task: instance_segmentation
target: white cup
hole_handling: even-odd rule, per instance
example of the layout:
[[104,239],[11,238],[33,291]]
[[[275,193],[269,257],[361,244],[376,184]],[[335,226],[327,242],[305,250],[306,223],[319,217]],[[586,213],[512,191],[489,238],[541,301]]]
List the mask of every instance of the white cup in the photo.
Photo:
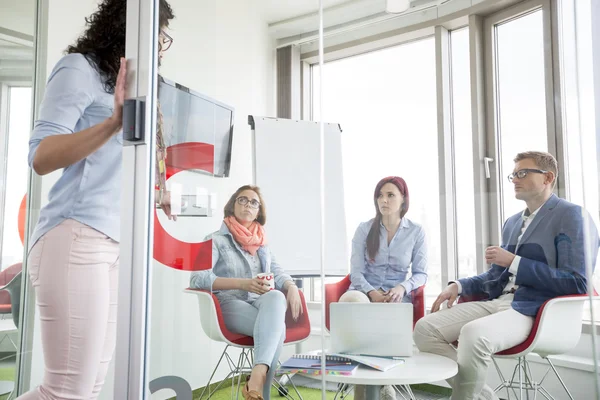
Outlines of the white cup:
[[274,275],[273,273],[261,273],[257,275],[257,278],[263,280],[263,284],[269,286],[269,290],[274,290],[275,288]]

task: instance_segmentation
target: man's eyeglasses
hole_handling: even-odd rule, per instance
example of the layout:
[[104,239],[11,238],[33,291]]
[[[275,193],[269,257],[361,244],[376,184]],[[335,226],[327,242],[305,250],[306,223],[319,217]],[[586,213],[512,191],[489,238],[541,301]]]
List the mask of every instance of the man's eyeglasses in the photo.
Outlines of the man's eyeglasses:
[[522,169],[520,170],[512,173],[507,177],[510,183],[511,182],[512,182],[515,177],[522,179],[526,177],[528,173],[538,173],[543,174],[549,172],[549,171],[537,169]]
[[240,205],[244,206],[248,204],[249,204],[250,207],[254,209],[258,209],[260,206],[262,204],[258,201],[254,199],[250,200],[245,196],[241,196],[236,199],[236,200]]
[[160,34],[162,38],[162,43],[161,47],[162,51],[167,51],[171,46],[173,42],[173,38],[168,35],[163,29],[162,31],[161,29]]

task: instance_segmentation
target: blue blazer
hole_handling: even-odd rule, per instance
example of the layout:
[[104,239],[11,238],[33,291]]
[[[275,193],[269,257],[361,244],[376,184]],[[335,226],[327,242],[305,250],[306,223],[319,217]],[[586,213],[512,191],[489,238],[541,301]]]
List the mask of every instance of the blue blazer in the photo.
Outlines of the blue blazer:
[[[594,269],[600,243],[597,229],[588,212],[581,207],[560,198],[553,194],[538,212],[525,232],[519,245],[517,245],[523,222],[521,213],[514,215],[506,220],[502,232],[502,248],[521,257],[515,282],[518,286],[512,304],[513,309],[525,315],[535,316],[544,302],[557,296],[587,293],[586,262]],[[509,280],[510,274],[508,269],[492,264],[489,270],[477,276],[458,280],[462,286],[462,295],[485,295],[488,301],[499,297]]]

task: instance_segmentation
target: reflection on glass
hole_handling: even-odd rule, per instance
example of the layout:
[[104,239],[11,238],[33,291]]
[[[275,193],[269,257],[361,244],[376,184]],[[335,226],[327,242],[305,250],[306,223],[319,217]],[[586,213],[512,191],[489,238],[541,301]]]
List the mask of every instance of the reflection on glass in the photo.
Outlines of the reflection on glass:
[[542,10],[539,10],[495,27],[497,77],[496,75],[498,107],[497,111],[498,138],[500,145],[500,179],[502,190],[502,221],[514,214],[523,210],[523,204],[515,198],[512,186],[507,180],[507,176],[511,173],[514,165],[513,158],[520,152],[532,150],[541,151],[548,151],[547,135],[544,55],[543,18]]
[[[571,0],[562,2],[561,37],[563,46],[561,54],[563,71],[563,100],[566,129],[567,155],[569,162],[566,167],[569,197],[572,202],[583,206],[588,210],[598,227],[600,227],[600,211],[597,142],[596,134],[592,39],[592,22],[590,12],[591,0]],[[600,269],[596,268],[593,274],[593,283],[596,290],[600,290]],[[600,319],[600,305],[594,304],[596,324]],[[584,320],[591,321],[590,307],[585,307]],[[596,267],[600,265],[600,257],[596,262]]]
[[7,148],[4,169],[0,168],[4,175],[0,177],[0,194],[3,194],[3,207],[0,211],[0,239],[0,259],[1,263],[0,284],[0,317],[0,398],[10,393],[13,387],[13,382],[15,371],[15,359],[20,337],[18,329],[19,301],[21,286],[21,275],[23,256],[23,239],[25,210],[23,202],[27,191],[27,178],[28,174],[27,159],[31,111],[31,87],[5,86],[5,90],[0,92],[7,98],[0,97],[0,107],[5,104],[8,120],[4,121],[0,120],[0,128],[8,127],[3,145]]
[[[347,234],[349,240],[353,237],[358,224],[374,217],[373,188],[382,177],[393,175],[404,177],[410,190],[410,209],[406,217],[424,226],[428,244],[428,279],[427,284],[428,304],[432,303],[441,289],[440,231],[436,109],[436,99],[435,50],[433,37],[406,44],[324,64],[323,108],[325,120],[340,123],[343,131],[342,146]],[[313,96],[313,120],[319,120],[319,97]],[[316,64],[313,68],[313,90],[320,84],[319,68]]]
[[30,128],[31,106],[31,87],[9,87],[8,92],[8,141],[6,145],[8,146],[5,178],[5,182],[0,192],[5,189],[4,210],[0,210],[3,216],[2,239],[0,250],[2,262],[2,270],[16,263],[22,262],[23,252],[23,245],[19,230],[19,213],[20,207],[27,190],[27,179],[28,173],[27,162],[28,144]]
[[474,204],[474,196],[473,157],[473,145],[471,113],[469,39],[469,32],[467,28],[455,31],[450,33],[451,55],[452,109],[455,185],[458,271],[457,278],[477,275],[476,256],[476,248]]

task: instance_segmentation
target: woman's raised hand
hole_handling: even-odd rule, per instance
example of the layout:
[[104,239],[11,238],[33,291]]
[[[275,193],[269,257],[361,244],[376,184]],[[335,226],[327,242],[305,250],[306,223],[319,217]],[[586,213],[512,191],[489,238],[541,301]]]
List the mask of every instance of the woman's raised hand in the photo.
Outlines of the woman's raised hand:
[[123,112],[123,106],[125,98],[126,92],[126,59],[123,57],[121,57],[120,62],[120,66],[114,90],[114,109],[113,114],[111,118],[116,125],[119,131],[122,126]]

